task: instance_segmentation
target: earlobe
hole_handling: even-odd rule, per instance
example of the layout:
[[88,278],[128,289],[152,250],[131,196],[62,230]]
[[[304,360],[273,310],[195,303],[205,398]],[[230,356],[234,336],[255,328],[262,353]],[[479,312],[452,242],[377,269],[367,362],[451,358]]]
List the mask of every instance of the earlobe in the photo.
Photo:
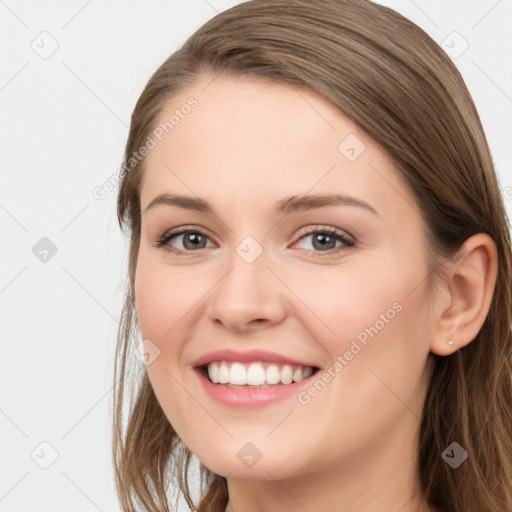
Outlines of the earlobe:
[[431,351],[438,355],[448,355],[470,343],[476,337],[484,322],[489,310],[495,287],[497,271],[497,249],[493,240],[488,234],[480,233],[467,239],[462,246],[456,259],[446,266],[447,271],[442,294],[444,300],[436,301],[434,334],[431,341]]

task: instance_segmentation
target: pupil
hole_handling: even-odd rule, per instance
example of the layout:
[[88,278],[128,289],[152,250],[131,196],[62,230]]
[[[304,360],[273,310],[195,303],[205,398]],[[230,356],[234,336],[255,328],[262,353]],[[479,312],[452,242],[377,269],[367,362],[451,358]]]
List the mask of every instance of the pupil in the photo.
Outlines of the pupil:
[[[332,237],[328,235],[323,234],[319,234],[313,238],[313,245],[315,249],[328,248],[334,248],[334,246],[330,247],[332,246],[327,247],[330,241],[331,245],[334,243],[335,245],[335,239]],[[318,241],[319,243],[316,242]]]
[[[203,238],[201,234],[189,233],[184,239],[184,245],[186,249],[195,248],[197,248],[201,241],[201,238]],[[189,245],[187,248],[187,244]],[[190,242],[190,244],[187,243]],[[204,247],[199,247],[202,248]]]

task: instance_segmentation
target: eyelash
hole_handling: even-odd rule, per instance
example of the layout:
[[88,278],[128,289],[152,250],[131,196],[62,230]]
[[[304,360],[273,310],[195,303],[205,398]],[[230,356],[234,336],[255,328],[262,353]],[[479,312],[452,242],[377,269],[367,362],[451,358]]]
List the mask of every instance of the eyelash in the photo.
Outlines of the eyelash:
[[[336,229],[331,227],[311,227],[296,240],[299,241],[312,234],[325,234],[330,236],[343,243],[343,245],[337,248],[326,251],[323,251],[304,249],[308,254],[313,253],[316,255],[325,256],[331,256],[340,252],[351,248],[355,246],[355,241]],[[153,245],[159,248],[162,248],[170,252],[179,256],[188,255],[194,252],[198,252],[202,249],[195,251],[184,251],[173,247],[168,244],[171,239],[181,235],[190,233],[199,234],[208,238],[210,237],[205,232],[200,229],[184,228],[174,231],[170,231],[161,236]]]

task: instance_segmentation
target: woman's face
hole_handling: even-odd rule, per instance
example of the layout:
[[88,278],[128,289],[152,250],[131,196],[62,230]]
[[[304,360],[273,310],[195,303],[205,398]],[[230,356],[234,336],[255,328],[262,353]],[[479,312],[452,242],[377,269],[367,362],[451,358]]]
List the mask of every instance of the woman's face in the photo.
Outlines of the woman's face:
[[[141,194],[141,237],[135,282],[137,316],[148,357],[147,371],[160,405],[180,438],[203,463],[217,474],[244,479],[280,479],[327,471],[355,469],[362,461],[410,459],[431,369],[428,358],[431,322],[429,318],[426,252],[419,208],[387,156],[371,139],[318,95],[284,86],[246,78],[207,78],[171,99],[149,141]],[[209,361],[213,379],[240,384],[210,383],[203,369]],[[182,200],[152,201],[161,195],[180,196]],[[249,382],[266,384],[258,389],[243,384],[249,376]],[[157,246],[158,241],[171,232],[164,245]]]

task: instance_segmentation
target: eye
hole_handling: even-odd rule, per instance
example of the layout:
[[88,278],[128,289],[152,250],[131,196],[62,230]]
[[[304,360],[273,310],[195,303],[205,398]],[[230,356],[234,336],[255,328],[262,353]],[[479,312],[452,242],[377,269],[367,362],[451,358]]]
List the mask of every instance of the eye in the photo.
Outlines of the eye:
[[[182,229],[165,233],[155,244],[158,247],[164,247],[171,252],[178,254],[183,254],[189,251],[193,251],[206,248],[206,245],[209,238],[203,231],[196,229],[189,228],[187,229]],[[173,247],[177,243],[183,247]],[[176,239],[179,242],[171,242]]]
[[294,245],[310,240],[306,243],[304,243],[302,249],[309,251],[326,253],[330,254],[337,253],[352,247],[355,245],[355,241],[344,233],[334,228],[328,227],[314,227],[307,230],[306,234],[301,236],[299,240]]
[[[325,226],[309,228],[292,247],[302,243],[301,249],[317,254],[322,253],[329,255],[335,254],[348,249],[355,245],[355,240],[342,232],[334,228]],[[160,248],[164,248],[172,253],[179,255],[184,255],[188,253],[211,247],[207,245],[210,238],[205,232],[197,228],[190,227],[167,232],[156,241],[154,245]],[[309,239],[309,243],[305,242]]]

